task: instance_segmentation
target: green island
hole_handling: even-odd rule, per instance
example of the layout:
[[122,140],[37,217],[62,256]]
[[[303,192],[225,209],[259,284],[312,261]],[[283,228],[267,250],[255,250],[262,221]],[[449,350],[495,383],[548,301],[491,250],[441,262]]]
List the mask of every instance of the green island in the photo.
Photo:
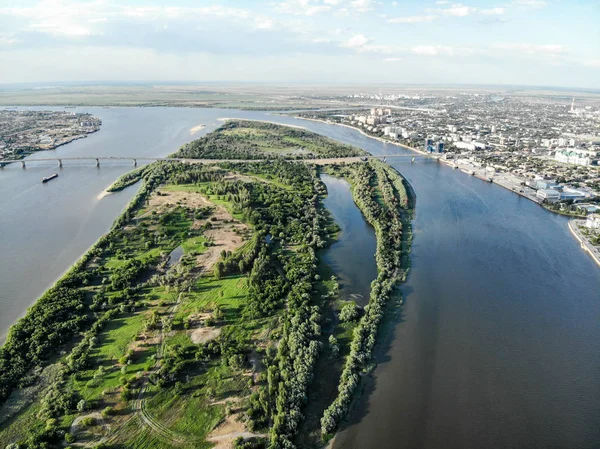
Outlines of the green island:
[[[176,157],[248,160],[210,165],[176,162],[157,162],[124,175],[108,191],[118,191],[142,180],[138,192],[108,232],[12,327],[0,354],[0,447],[9,449],[75,447],[98,448],[321,448],[342,424],[358,392],[361,379],[373,369],[378,330],[389,310],[402,301],[396,287],[407,276],[413,197],[405,180],[394,169],[379,161],[318,166],[301,159],[358,156],[365,152],[303,130],[261,122],[231,121],[207,136],[182,147]],[[339,229],[322,203],[328,191],[319,177],[322,172],[349,180],[355,203],[376,232],[378,277],[372,281],[369,303],[363,308],[340,297],[337,279],[319,256],[335,239]]]

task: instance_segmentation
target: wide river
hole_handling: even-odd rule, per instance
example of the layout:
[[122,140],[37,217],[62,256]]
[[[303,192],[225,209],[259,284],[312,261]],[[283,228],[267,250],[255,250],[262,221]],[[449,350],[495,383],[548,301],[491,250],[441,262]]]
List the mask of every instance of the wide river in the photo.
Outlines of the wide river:
[[[385,448],[597,448],[600,444],[600,271],[569,234],[566,219],[552,214],[533,203],[498,186],[481,181],[433,161],[403,162],[391,163],[408,178],[417,195],[411,275],[403,288],[406,304],[392,340],[374,374],[369,394],[363,395],[345,427],[335,440],[334,447],[354,449]],[[30,163],[25,171],[15,164],[0,171],[0,332],[2,332],[105,231],[135,192],[135,188],[98,200],[98,194],[120,175],[131,168],[121,164],[104,164],[99,168],[84,162],[66,164],[62,169]],[[407,150],[371,139],[352,129],[254,112],[211,109],[144,108],[78,108],[97,115],[104,121],[100,132],[50,153],[61,155],[165,156],[182,144],[216,128],[220,117],[245,117],[298,125],[377,154],[403,153]],[[366,290],[363,281],[352,274],[373,263],[373,254],[359,246],[338,258],[333,247],[329,256],[358,294]],[[360,215],[349,213],[336,216],[345,229],[360,229]],[[39,179],[56,171],[60,177],[44,186]],[[192,136],[189,130],[200,123],[208,126]]]

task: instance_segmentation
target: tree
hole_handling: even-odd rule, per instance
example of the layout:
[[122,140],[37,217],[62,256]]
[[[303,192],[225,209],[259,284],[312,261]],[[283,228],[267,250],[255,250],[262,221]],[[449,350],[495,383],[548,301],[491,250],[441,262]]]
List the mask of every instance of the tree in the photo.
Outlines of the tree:
[[359,311],[356,303],[352,302],[347,302],[342,308],[339,314],[340,321],[345,322],[349,322],[353,321],[357,319],[359,315]]
[[340,350],[338,342],[334,335],[332,333],[329,338],[329,346],[331,353],[330,355],[332,359],[335,359],[339,357]]

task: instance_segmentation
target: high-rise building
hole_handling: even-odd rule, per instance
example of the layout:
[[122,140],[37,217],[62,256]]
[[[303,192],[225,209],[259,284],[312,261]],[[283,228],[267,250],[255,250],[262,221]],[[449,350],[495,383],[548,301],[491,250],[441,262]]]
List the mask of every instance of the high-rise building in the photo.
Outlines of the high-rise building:
[[437,152],[439,153],[443,153],[444,151],[444,143],[442,142],[438,142],[436,146],[437,148]]
[[424,150],[427,152],[434,152],[433,139],[425,139],[425,141]]

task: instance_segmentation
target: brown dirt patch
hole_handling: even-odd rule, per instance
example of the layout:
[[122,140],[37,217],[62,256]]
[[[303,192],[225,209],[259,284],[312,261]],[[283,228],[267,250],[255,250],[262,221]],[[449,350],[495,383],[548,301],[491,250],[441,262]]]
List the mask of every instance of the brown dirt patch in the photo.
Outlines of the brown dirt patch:
[[195,208],[212,207],[212,214],[206,219],[194,221],[192,228],[198,229],[208,222],[211,224],[211,228],[205,231],[205,236],[212,241],[213,245],[208,247],[205,251],[197,257],[196,265],[203,271],[209,271],[220,258],[221,251],[234,251],[243,245],[244,239],[242,235],[249,227],[234,218],[223,206],[216,205],[199,193],[191,192],[165,191],[158,189],[161,195],[154,193],[149,200],[149,210],[161,211],[169,207],[176,206],[178,202],[185,206]]
[[[155,209],[160,209],[166,206],[175,206],[179,202],[189,207],[197,208],[209,206],[213,206],[213,204],[200,194],[195,192],[175,191],[165,191],[157,188],[157,191],[150,196],[149,203],[149,207]],[[160,191],[160,195],[156,194]]]
[[192,330],[190,336],[193,343],[198,344],[207,342],[213,340],[219,336],[221,332],[221,328],[211,327],[202,327]]
[[266,435],[253,433],[248,431],[243,423],[237,420],[238,416],[237,413],[229,416],[207,436],[207,441],[215,443],[217,444],[212,449],[232,449],[234,440],[240,436],[245,439],[256,437],[265,437]]

